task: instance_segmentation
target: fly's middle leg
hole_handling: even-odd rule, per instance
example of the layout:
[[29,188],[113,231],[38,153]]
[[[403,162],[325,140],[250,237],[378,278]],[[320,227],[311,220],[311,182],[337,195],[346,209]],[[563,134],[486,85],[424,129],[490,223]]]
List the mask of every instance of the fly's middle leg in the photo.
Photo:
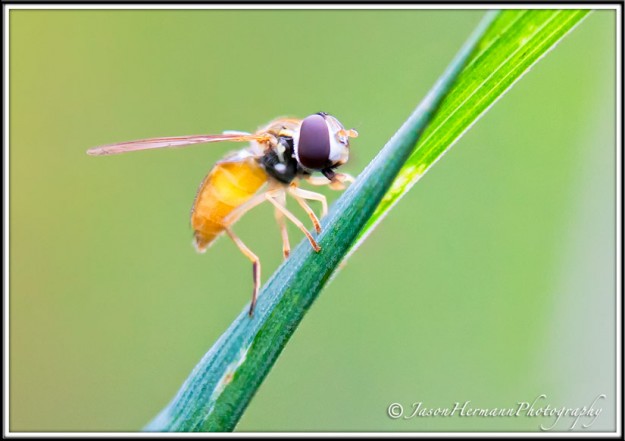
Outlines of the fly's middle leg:
[[[282,239],[283,249],[283,255],[285,259],[289,257],[290,251],[290,246],[287,228],[285,218],[283,212],[276,208],[275,209],[275,217],[279,227]],[[276,194],[276,200],[284,206],[286,206],[286,196],[284,192]]]
[[307,203],[306,200],[312,200],[319,201],[322,206],[321,218],[326,217],[328,209],[326,197],[322,194],[302,189],[296,186],[292,185],[287,189],[291,195],[306,212],[310,218],[319,234],[321,231],[319,220],[312,209]]
[[273,195],[268,192],[264,195],[270,203],[271,203],[280,211],[292,222],[303,232],[309,241],[311,245],[316,252],[319,252],[321,249],[316,241],[308,231],[301,221],[294,215],[283,205],[279,201],[275,199],[274,195]]

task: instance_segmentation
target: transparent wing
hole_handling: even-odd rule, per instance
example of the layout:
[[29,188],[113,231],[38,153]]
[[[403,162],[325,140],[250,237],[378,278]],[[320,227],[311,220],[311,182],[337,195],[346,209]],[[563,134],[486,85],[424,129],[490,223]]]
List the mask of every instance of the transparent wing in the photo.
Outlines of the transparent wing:
[[196,135],[173,137],[152,138],[125,142],[105,145],[100,146],[87,150],[87,154],[95,156],[117,154],[133,151],[171,147],[181,147],[195,144],[217,142],[227,141],[234,142],[257,141],[262,142],[267,141],[269,137],[268,133],[250,134],[246,134],[242,132],[233,133],[231,132],[218,135]]

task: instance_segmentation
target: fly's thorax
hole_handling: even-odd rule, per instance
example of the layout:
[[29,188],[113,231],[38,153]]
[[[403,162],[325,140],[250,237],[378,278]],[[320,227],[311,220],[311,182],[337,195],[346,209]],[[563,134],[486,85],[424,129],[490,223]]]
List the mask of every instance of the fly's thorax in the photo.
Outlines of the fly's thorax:
[[276,141],[275,145],[267,149],[264,154],[260,159],[261,164],[269,176],[284,184],[289,184],[297,177],[308,174],[300,165],[294,155],[294,145],[292,136],[279,136]]

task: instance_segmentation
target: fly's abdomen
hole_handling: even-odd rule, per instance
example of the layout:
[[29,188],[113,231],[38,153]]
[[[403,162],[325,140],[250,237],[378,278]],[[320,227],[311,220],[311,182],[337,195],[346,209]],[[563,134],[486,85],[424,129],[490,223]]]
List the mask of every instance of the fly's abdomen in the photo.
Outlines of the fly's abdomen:
[[198,251],[204,252],[208,247],[224,230],[229,225],[224,220],[232,211],[250,199],[267,180],[267,176],[262,167],[253,159],[249,158],[242,161],[217,163],[205,179],[197,193],[191,216],[191,222],[194,233],[194,243]]

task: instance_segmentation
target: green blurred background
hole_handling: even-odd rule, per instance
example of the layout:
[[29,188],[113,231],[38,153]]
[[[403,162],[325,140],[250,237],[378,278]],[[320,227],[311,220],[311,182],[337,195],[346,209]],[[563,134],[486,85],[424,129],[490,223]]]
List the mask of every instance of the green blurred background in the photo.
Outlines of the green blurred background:
[[[225,144],[89,158],[84,150],[95,145],[141,138],[253,129],[280,115],[305,116],[323,109],[360,132],[346,171],[358,175],[426,93],[482,17],[485,11],[405,11],[11,10],[10,19],[10,425],[11,431],[138,431],[168,403],[199,359],[247,304],[251,287],[250,264],[228,240],[220,239],[204,256],[194,253],[188,215],[197,186],[215,161],[239,145]],[[612,430],[615,426],[615,149],[615,12],[595,11],[511,89],[404,198],[321,294],[236,427],[241,431],[381,431],[536,430],[553,418],[420,418],[393,420],[386,415],[389,403],[446,408],[470,400],[470,407],[511,407],[545,393],[551,407],[587,407],[600,393],[602,413],[589,430]],[[281,261],[280,237],[270,207],[259,207],[234,228],[262,259],[265,281]],[[567,431],[573,420],[566,418],[555,429]],[[291,229],[293,244],[302,236]]]

